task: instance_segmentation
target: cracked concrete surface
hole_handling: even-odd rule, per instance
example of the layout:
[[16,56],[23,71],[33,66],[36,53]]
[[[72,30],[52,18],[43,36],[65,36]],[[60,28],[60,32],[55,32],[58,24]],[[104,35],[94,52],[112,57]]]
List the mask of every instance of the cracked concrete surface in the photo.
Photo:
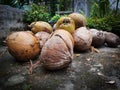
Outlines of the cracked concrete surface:
[[[21,63],[16,61],[8,52],[6,53],[1,57],[0,58],[0,90],[25,90],[120,90],[120,47],[116,48],[103,47],[99,48],[100,52],[98,53],[89,53],[91,52],[80,53],[74,54],[74,58],[71,64],[66,68],[61,70],[55,71],[48,71],[44,69],[41,65],[34,70],[32,75],[29,75],[28,73],[28,69],[30,64],[29,62]],[[3,47],[0,47],[0,53],[5,50],[5,46],[1,46]],[[37,60],[33,61],[36,62],[36,61]]]

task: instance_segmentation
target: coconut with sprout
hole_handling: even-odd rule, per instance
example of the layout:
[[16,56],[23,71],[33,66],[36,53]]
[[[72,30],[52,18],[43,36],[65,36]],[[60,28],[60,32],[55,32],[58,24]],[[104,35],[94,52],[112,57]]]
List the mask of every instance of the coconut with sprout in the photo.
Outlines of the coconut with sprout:
[[69,17],[62,17],[56,22],[57,23],[53,26],[55,30],[58,29],[63,29],[71,33],[72,34],[75,30],[75,24],[73,20]]
[[75,24],[75,29],[77,29],[77,28],[86,26],[86,20],[85,16],[81,15],[83,14],[77,13],[72,13],[67,16],[71,18],[74,20]]
[[92,41],[92,33],[85,27],[81,27],[76,30],[75,31],[73,34],[74,42],[75,42],[74,49],[77,51],[86,51],[91,47]]
[[33,22],[29,25],[27,26],[32,29],[30,30],[34,33],[41,32],[39,31],[44,31],[50,33],[52,33],[53,30],[51,25],[49,23],[42,21],[36,21],[38,22]]
[[31,59],[34,59],[40,52],[40,45],[38,40],[34,35],[29,32],[25,31],[21,31],[17,32],[14,32],[9,35],[6,39],[7,47],[8,45],[8,50],[11,55],[17,59],[15,60],[22,61],[27,61]]

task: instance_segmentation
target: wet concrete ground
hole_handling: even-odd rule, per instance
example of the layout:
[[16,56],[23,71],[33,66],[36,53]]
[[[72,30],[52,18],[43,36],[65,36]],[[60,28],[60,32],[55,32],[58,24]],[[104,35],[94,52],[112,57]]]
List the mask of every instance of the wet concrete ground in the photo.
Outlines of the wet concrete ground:
[[[72,62],[69,67],[58,71],[49,71],[45,70],[42,66],[40,66],[34,70],[33,74],[31,75],[28,74],[28,70],[30,63],[28,62],[24,63],[16,62],[15,60],[8,52],[6,53],[1,57],[0,58],[0,90],[120,90],[120,47],[116,48],[103,47],[99,49],[101,51],[98,53],[91,53],[89,52],[77,54],[74,55],[74,58]],[[3,47],[0,47],[0,53],[5,50],[5,47],[1,46]]]

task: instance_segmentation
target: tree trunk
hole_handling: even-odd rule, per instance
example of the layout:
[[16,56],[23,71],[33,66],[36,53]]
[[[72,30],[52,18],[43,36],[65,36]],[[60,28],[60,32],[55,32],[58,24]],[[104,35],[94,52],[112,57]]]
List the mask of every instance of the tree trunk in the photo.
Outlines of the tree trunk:
[[116,6],[116,10],[115,14],[117,15],[118,11],[118,8],[119,0],[117,0]]

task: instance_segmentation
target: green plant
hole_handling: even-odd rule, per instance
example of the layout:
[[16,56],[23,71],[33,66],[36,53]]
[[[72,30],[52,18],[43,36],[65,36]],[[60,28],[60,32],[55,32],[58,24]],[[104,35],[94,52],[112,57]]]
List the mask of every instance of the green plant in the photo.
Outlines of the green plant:
[[58,0],[59,7],[60,11],[64,11],[69,10],[69,6],[71,1],[69,0]]
[[32,88],[31,84],[25,84],[22,86],[22,90],[31,90],[31,86]]
[[120,27],[120,20],[119,19],[120,15],[119,14],[117,15],[111,15],[113,14],[106,16],[102,18],[97,18],[93,17],[87,18],[87,27],[91,28],[95,28],[101,30],[109,31],[120,34],[120,29],[119,31]]
[[0,4],[8,5],[12,6],[16,6],[15,5],[17,1],[18,0],[0,0]]
[[87,27],[91,28],[95,28],[100,30],[104,30],[111,31],[111,26],[109,26],[109,24],[105,22],[105,19],[103,18],[96,18],[90,17],[92,18],[87,18]]
[[[90,28],[95,28],[101,30],[109,31],[120,35],[120,29],[119,31],[120,27],[120,21],[119,16],[120,18],[120,12],[118,12],[119,8],[118,7],[119,0],[117,0],[113,3],[110,5],[110,1],[108,0],[94,0],[94,2],[91,9],[90,15],[91,16],[87,18],[87,26]],[[117,5],[116,3],[116,9],[112,10],[110,8],[111,5],[115,3],[116,1]]]
[[93,17],[103,17],[110,14],[111,12],[110,8],[110,4],[109,0],[94,0],[94,2],[91,8],[90,16]]
[[59,14],[55,14],[51,19],[53,21],[57,21],[61,16]]
[[22,6],[26,4],[27,3],[28,5],[29,1],[30,0],[0,0],[0,4],[7,5],[9,5],[13,7],[22,8]]
[[25,20],[24,18],[25,22],[26,22],[30,23],[36,21],[46,21],[46,23],[49,19],[50,21],[50,15],[48,10],[47,12],[47,8],[48,7],[35,4],[33,4],[30,6],[30,10],[25,12],[25,16],[24,14]]
[[59,19],[64,16],[68,16],[66,15],[62,15],[56,14],[50,19],[49,23],[53,26],[58,20]]

